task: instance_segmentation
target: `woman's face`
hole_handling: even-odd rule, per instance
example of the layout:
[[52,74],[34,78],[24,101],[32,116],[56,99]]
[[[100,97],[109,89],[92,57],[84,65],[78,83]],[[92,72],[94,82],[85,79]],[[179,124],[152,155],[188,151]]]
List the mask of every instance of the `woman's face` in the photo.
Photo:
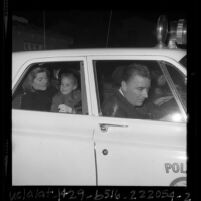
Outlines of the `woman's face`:
[[32,86],[34,89],[39,90],[45,90],[47,89],[48,79],[46,72],[39,72],[41,73],[37,73],[36,76],[33,81]]

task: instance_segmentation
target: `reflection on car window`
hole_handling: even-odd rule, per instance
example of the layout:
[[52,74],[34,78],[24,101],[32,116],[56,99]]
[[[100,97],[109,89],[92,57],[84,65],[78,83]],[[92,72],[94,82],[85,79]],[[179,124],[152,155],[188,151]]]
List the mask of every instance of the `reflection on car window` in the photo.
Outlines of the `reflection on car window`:
[[165,63],[165,64],[170,75],[173,81],[179,96],[179,97],[183,104],[186,109],[186,90],[187,92],[186,87],[186,79],[184,75],[180,72],[172,65],[169,63]]
[[99,109],[99,114],[105,116],[125,118],[148,119],[166,121],[179,122],[183,122],[184,118],[181,112],[165,78],[157,62],[153,61],[114,60],[110,61],[93,61],[96,80],[96,84]]
[[15,109],[31,110],[40,111],[55,112],[75,114],[88,114],[86,95],[86,91],[84,79],[83,66],[79,61],[73,62],[59,62],[39,63],[31,65],[27,71],[14,92],[13,96],[12,107]]

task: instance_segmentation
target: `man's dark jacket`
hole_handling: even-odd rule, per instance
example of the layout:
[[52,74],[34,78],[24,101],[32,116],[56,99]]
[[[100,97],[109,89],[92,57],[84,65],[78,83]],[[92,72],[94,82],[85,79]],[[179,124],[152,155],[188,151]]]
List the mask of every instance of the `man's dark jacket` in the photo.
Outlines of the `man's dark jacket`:
[[118,117],[127,118],[146,119],[150,119],[151,117],[151,115],[148,110],[144,107],[135,107],[130,103],[127,100],[118,90],[116,91],[115,91],[113,95],[106,100],[103,104],[102,110],[103,116],[107,116]]

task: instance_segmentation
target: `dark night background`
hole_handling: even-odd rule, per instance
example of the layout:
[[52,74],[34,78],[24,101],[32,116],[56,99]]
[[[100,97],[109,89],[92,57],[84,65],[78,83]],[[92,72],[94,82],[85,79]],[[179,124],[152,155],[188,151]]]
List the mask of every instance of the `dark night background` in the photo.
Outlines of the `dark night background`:
[[[38,49],[52,49],[85,48],[115,47],[151,47],[156,46],[157,43],[155,33],[157,20],[160,15],[166,15],[169,21],[186,18],[187,13],[184,11],[173,11],[169,12],[157,11],[158,12],[150,11],[143,12],[132,10],[111,10],[107,9],[103,10],[97,9],[92,10],[40,10],[14,11],[12,12],[13,32],[13,51],[25,50]],[[20,43],[34,43],[41,44],[40,48],[31,47],[27,48],[19,44],[22,37],[25,40]],[[29,21],[27,23],[23,23],[18,18],[17,21],[15,16],[24,18]],[[26,36],[20,37],[18,40],[17,35],[18,31],[26,33]],[[44,29],[45,31],[45,47],[44,44]],[[36,36],[33,36],[34,32]],[[17,40],[18,44],[15,44]]]
[[[28,9],[20,10],[20,5],[18,9],[10,9],[9,15],[12,17],[11,21],[12,25],[10,29],[12,33],[12,51],[18,51],[44,49],[83,48],[93,48],[106,47],[109,22],[111,11],[110,9],[72,10],[63,10],[33,9]],[[156,40],[155,33],[157,20],[160,15],[166,15],[170,21],[186,18],[190,15],[187,8],[174,10],[174,5],[165,12],[160,10],[154,11],[141,10],[138,11],[129,9],[125,10],[116,9],[112,9],[112,14],[110,26],[109,38],[107,47],[151,47],[156,46],[157,41]],[[190,64],[194,64],[195,50],[193,52],[194,44],[193,37],[198,39],[198,32],[192,36],[192,31],[190,38],[191,39],[190,50],[188,56],[188,62],[191,58]],[[194,169],[198,170],[197,163],[198,156],[194,156],[194,148],[191,153],[191,166],[194,165],[191,175],[193,182],[198,172]],[[191,92],[195,91],[192,86],[195,86],[195,81],[196,77],[194,71],[196,65],[192,65],[187,72],[192,72],[188,78],[190,84],[187,86],[192,88]],[[1,79],[1,85],[3,89],[3,94],[8,94],[7,97],[11,96],[10,95],[5,84],[5,74],[8,74],[10,68],[4,68],[1,74],[3,79]],[[9,108],[8,101],[6,100],[1,103],[2,109],[2,120],[3,118],[5,123],[10,121],[10,117],[6,118],[3,116],[5,113],[9,114]],[[188,19],[188,28],[190,27],[188,34],[195,28],[194,24],[198,24],[198,20],[194,21],[194,16],[192,13],[193,19]],[[191,115],[189,129],[195,129],[199,122],[194,122],[194,116]],[[10,52],[10,38],[2,41],[5,46],[6,52]],[[2,55],[3,66],[11,66],[11,59],[5,59],[4,55],[4,51]],[[194,98],[194,100],[188,100],[188,107],[191,102],[191,110],[195,111],[194,107],[198,105]],[[13,19],[13,16],[21,17],[27,19],[29,23],[20,22],[19,18]],[[45,28],[46,44],[44,48],[44,17],[45,19]],[[191,138],[191,142],[193,144],[195,140]],[[195,97],[195,93],[191,95]],[[4,106],[8,104],[8,108]],[[4,198],[2,193],[3,200]]]

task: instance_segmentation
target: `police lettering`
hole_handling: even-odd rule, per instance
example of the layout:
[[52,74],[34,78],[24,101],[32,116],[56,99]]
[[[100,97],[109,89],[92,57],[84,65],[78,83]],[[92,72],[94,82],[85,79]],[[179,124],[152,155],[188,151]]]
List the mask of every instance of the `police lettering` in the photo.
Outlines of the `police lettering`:
[[184,167],[184,163],[165,163],[165,167],[166,173],[169,173],[171,170],[175,173],[186,173],[186,169]]

